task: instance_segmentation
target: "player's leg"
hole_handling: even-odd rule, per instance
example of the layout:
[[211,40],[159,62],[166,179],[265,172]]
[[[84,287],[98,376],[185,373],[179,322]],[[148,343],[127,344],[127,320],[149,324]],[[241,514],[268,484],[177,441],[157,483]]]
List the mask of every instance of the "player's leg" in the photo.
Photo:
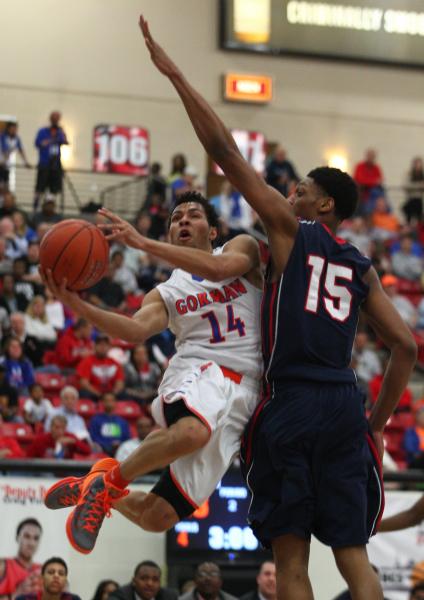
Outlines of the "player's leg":
[[342,548],[333,549],[333,551],[338,569],[348,585],[352,600],[367,600],[371,598],[374,600],[383,600],[383,594],[379,579],[377,574],[372,567],[369,562],[365,546],[355,546]]
[[167,428],[160,429],[149,434],[138,448],[126,459],[120,464],[119,469],[122,479],[129,482],[142,475],[157,469],[163,468],[173,462],[178,458],[192,453],[205,445],[209,440],[210,432],[206,425],[199,419],[193,416],[185,416]]
[[154,532],[162,532],[167,530],[174,526],[180,519],[180,517],[172,505],[165,499],[153,493],[135,492],[131,492],[127,496],[113,503],[113,507],[125,517],[144,530]]
[[313,593],[308,574],[308,568],[310,545],[309,541],[292,534],[287,534],[278,537],[272,541],[272,548],[276,566],[277,584],[277,596],[278,600],[313,600]]

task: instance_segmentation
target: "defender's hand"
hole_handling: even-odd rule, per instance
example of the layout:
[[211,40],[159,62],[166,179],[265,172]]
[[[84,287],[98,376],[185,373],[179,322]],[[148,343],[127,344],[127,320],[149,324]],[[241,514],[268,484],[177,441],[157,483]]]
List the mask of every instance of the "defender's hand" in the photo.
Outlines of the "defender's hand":
[[179,74],[179,70],[170,58],[162,48],[153,38],[150,32],[148,24],[142,15],[140,15],[139,24],[141,30],[144,37],[145,43],[153,63],[162,74],[168,77]]

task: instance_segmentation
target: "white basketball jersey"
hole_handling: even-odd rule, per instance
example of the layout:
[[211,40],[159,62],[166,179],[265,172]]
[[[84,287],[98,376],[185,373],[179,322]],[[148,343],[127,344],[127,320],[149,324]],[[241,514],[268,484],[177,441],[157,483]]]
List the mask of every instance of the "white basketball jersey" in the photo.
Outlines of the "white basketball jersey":
[[[166,305],[169,317],[169,327],[176,337],[176,354],[171,361],[169,368],[180,363],[179,359],[188,359],[194,362],[201,360],[212,360],[218,364],[250,377],[257,379],[262,376],[262,361],[260,337],[260,304],[262,292],[243,277],[236,277],[217,282],[212,282],[193,275],[180,269],[175,268],[169,280],[156,287]],[[214,253],[222,253],[222,248],[217,248]]]

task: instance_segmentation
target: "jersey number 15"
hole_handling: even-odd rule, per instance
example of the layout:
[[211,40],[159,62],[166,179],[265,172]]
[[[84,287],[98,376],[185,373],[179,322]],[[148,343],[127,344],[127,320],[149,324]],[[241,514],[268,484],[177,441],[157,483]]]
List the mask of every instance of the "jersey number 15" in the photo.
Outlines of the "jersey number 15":
[[[351,282],[353,278],[353,272],[351,268],[336,263],[326,262],[324,258],[316,255],[308,255],[308,266],[311,268],[308,291],[305,306],[305,310],[316,314],[318,310],[321,294],[323,300],[324,308],[333,319],[343,322],[348,319],[351,310],[352,294],[346,286],[340,285],[336,280],[343,279]],[[324,287],[328,295],[322,292],[322,278],[325,270]]]

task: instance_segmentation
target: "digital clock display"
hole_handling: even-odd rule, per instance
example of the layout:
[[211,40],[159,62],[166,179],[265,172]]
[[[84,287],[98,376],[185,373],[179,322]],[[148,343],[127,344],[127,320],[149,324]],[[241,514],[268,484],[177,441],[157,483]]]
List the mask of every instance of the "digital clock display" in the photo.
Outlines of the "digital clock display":
[[236,555],[257,560],[257,555],[264,556],[269,556],[260,546],[247,523],[247,514],[250,501],[250,495],[238,470],[234,469],[229,471],[224,477],[208,501],[198,508],[192,516],[180,522],[167,533],[167,554],[168,560],[173,561],[187,559],[194,554],[201,560],[203,552],[207,551],[208,555],[214,552],[230,559]]

